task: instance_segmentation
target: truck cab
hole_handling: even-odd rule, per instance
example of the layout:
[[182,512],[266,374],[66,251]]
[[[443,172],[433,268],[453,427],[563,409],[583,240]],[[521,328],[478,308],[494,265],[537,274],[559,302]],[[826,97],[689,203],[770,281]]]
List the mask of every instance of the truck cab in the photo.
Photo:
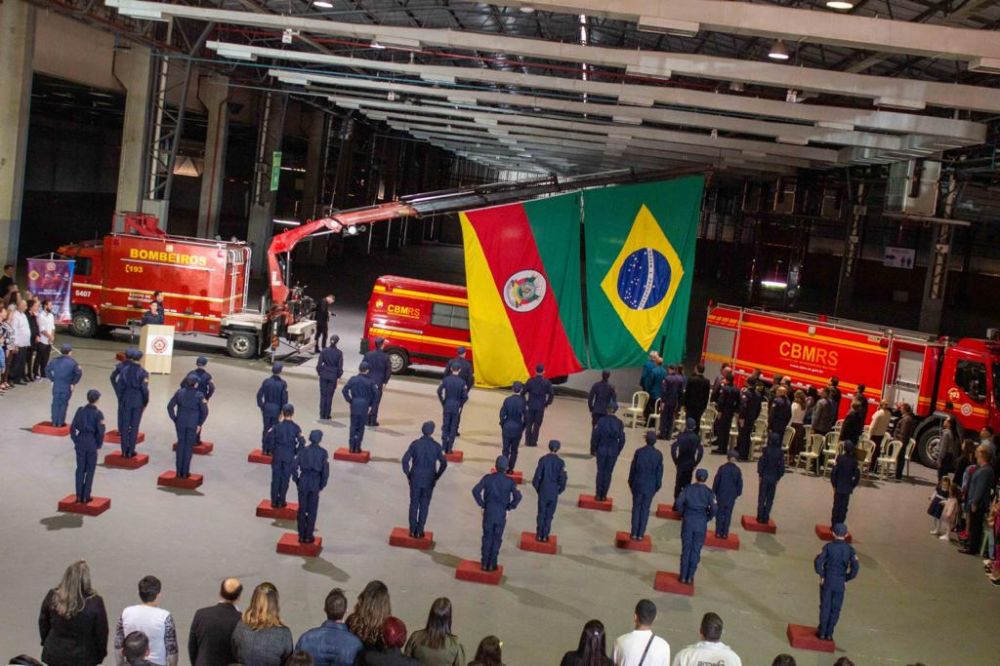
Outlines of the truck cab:
[[71,295],[71,320],[70,327],[73,334],[79,337],[92,337],[97,333],[99,324],[98,314],[101,308],[103,285],[103,248],[95,242],[83,243],[59,247],[59,253],[70,259],[75,260],[74,274]]

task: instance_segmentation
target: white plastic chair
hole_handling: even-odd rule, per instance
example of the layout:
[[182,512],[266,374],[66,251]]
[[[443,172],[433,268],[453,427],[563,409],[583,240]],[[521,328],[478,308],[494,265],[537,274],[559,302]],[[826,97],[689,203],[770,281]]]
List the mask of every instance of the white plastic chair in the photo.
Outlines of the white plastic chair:
[[823,435],[815,434],[809,434],[806,439],[806,443],[803,451],[798,454],[795,463],[796,469],[800,460],[803,464],[803,471],[808,472],[810,464],[816,462],[816,472],[818,475],[819,469],[818,464],[819,456],[824,444],[825,439]]
[[645,424],[647,429],[657,429],[661,417],[662,399],[657,398],[655,402],[653,410],[647,418]]
[[910,438],[909,442],[906,447],[904,455],[905,471],[906,476],[910,476],[909,473],[909,467],[911,459],[912,453],[916,446],[916,441],[914,438]]
[[787,454],[790,448],[790,445],[796,434],[795,429],[791,426],[786,426],[782,439],[782,449],[783,453]]
[[646,405],[649,399],[649,394],[644,391],[636,391],[632,396],[631,406],[625,409],[624,414],[624,420],[631,420],[631,428],[636,428],[639,420],[642,416]]
[[823,473],[825,476],[828,471],[832,473],[832,469],[836,462],[837,458],[843,453],[843,442],[838,442],[832,455],[827,455],[824,460],[823,467]]
[[887,446],[883,447],[882,455],[878,458],[878,472],[880,479],[885,480],[888,474],[895,472],[897,461],[897,456],[899,448],[904,445],[900,440],[892,439]]
[[766,421],[757,420],[754,424],[753,430],[750,437],[751,443],[751,460],[755,460],[762,451],[765,444],[766,436]]

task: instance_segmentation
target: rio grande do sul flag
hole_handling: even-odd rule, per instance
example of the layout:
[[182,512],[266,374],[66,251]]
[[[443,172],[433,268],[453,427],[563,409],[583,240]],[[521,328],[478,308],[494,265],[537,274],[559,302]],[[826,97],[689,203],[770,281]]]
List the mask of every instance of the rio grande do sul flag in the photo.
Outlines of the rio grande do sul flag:
[[547,377],[565,375],[583,370],[581,360],[585,348],[580,269],[579,192],[545,199],[464,212],[460,214],[464,244],[471,336],[477,382],[489,386],[506,386],[529,377],[537,364],[544,364]]
[[605,368],[635,366],[644,362],[650,349],[662,350],[663,358],[670,363],[681,359],[684,349],[699,216],[704,184],[704,176],[690,176],[667,181],[591,189],[583,192],[589,355],[591,367]]

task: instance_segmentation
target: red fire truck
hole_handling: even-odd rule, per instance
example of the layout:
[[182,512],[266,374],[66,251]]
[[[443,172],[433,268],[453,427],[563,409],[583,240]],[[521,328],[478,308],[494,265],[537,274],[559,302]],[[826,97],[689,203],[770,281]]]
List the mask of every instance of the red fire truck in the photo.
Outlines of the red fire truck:
[[[730,362],[740,383],[756,368],[766,375],[780,374],[789,377],[795,386],[823,388],[835,375],[845,396],[851,398],[861,383],[869,400],[887,400],[890,404],[909,403],[921,421],[915,433],[919,458],[925,465],[934,466],[937,460],[941,417],[954,415],[961,430],[972,433],[987,425],[1000,429],[1000,343],[979,339],[962,338],[956,341],[916,332],[896,330],[869,324],[804,314],[788,314],[716,304],[709,307],[701,357],[709,376],[717,374],[722,363]],[[842,401],[841,416],[850,402]]]
[[464,287],[394,276],[382,276],[376,280],[368,305],[361,347],[362,354],[374,347],[374,339],[380,337],[385,339],[384,349],[389,356],[393,373],[402,372],[412,364],[417,364],[443,367],[455,355],[457,347],[464,346],[469,350],[467,356],[471,361],[467,291]]

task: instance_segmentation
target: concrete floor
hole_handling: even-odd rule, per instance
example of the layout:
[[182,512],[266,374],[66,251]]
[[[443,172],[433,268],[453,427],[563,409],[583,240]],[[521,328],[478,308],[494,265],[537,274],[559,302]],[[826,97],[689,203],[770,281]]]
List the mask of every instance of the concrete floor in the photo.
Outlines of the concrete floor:
[[[37,606],[70,561],[86,557],[114,622],[122,607],[136,601],[135,583],[152,572],[164,581],[163,605],[173,612],[184,642],[194,609],[214,602],[218,580],[231,574],[242,578],[248,590],[263,580],[273,581],[282,593],[283,617],[296,636],[323,620],[322,602],[330,587],[344,587],[351,601],[370,578],[384,579],[391,591],[394,611],[413,630],[421,627],[432,599],[445,594],[456,604],[454,628],[471,656],[480,638],[491,633],[501,636],[508,665],[555,664],[563,652],[575,647],[582,625],[594,616],[605,623],[610,639],[630,629],[632,607],[641,596],[655,600],[660,611],[655,628],[676,650],[696,640],[698,623],[703,612],[718,611],[727,623],[724,640],[740,653],[745,664],[767,664],[779,652],[792,652],[804,666],[832,664],[836,657],[790,649],[784,637],[786,623],[815,623],[819,599],[811,562],[821,546],[812,526],[828,520],[832,493],[827,481],[792,473],[780,483],[774,514],[778,535],[752,535],[735,528],[744,545],[739,552],[705,550],[693,599],[657,593],[651,585],[656,570],[678,570],[680,523],[652,518],[653,554],[616,551],[613,533],[629,526],[628,464],[643,431],[632,430],[613,482],[616,511],[607,514],[576,509],[577,494],[593,491],[594,463],[586,454],[590,423],[583,400],[563,392],[547,414],[541,437],[562,439],[570,482],[554,521],[562,552],[556,557],[520,552],[516,546],[521,530],[534,530],[536,496],[528,486],[521,507],[511,515],[501,556],[507,577],[498,588],[456,581],[453,570],[460,558],[478,558],[480,517],[469,491],[500,451],[496,415],[504,392],[475,390],[465,412],[459,447],[466,452],[465,463],[450,466],[435,494],[428,529],[435,533],[436,549],[427,553],[388,547],[389,530],[406,524],[407,488],[398,461],[424,419],[441,420],[432,372],[394,379],[383,402],[382,428],[367,431],[365,445],[375,456],[368,466],[334,462],[329,488],[322,494],[318,530],[325,542],[321,557],[311,560],[275,554],[275,542],[291,526],[254,517],[254,507],[268,494],[269,468],[246,463],[247,452],[259,445],[260,419],[252,398],[267,369],[264,361],[243,362],[212,354],[209,367],[219,387],[204,434],[217,445],[214,455],[194,458],[193,471],[205,475],[205,485],[193,493],[157,489],[156,476],[173,465],[173,431],[164,406],[197,352],[181,341],[172,376],[153,376],[151,401],[142,424],[151,464],[137,472],[99,468],[93,494],[112,497],[112,510],[95,519],[56,513],[56,501],[73,490],[74,455],[69,440],[32,435],[29,426],[48,417],[49,383],[41,382],[1,397],[0,478],[5,507],[0,520],[4,599],[0,607],[0,655],[37,652]],[[913,482],[866,484],[854,495],[849,522],[862,564],[861,576],[850,586],[837,636],[840,652],[860,664],[994,664],[998,591],[985,581],[978,561],[929,536],[926,512],[931,472],[915,466]],[[74,340],[85,377],[71,408],[78,406],[87,387],[101,388],[109,425],[116,419],[108,378],[120,340]],[[299,423],[306,431],[317,426],[317,387],[311,363],[286,372]],[[360,313],[353,309],[335,322],[353,371]],[[346,445],[345,404],[339,396],[334,405],[335,426],[323,426],[327,450]],[[745,465],[746,491],[735,513],[753,513],[757,489],[756,476]],[[542,450],[523,449],[520,467],[530,474]],[[669,465],[659,501],[669,501],[674,469]],[[708,455],[705,465],[714,470],[722,459]]]

